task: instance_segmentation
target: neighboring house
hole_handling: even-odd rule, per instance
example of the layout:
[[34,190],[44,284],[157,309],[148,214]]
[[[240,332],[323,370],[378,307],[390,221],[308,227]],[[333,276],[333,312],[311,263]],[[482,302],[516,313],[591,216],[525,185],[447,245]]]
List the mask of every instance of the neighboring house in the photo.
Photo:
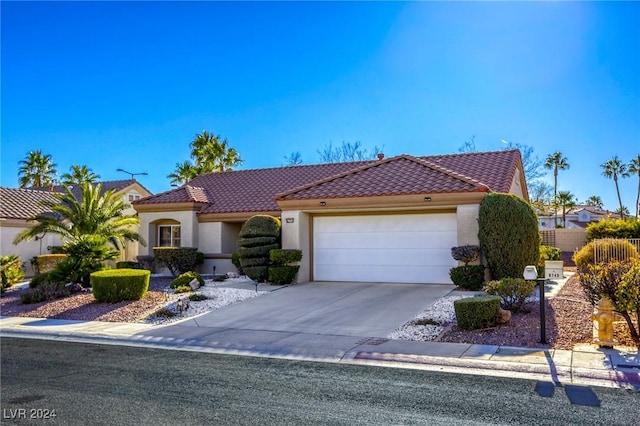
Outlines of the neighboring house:
[[555,217],[557,213],[557,223],[564,228],[569,229],[585,229],[590,223],[597,222],[603,219],[611,218],[616,219],[620,218],[619,214],[590,205],[577,205],[572,208],[567,210],[565,214],[566,219],[566,223],[563,223],[563,217],[561,208],[556,213],[552,210],[546,213],[538,211],[539,230],[546,230],[553,229],[557,226]]
[[370,161],[296,166],[214,173],[199,176],[181,187],[134,202],[133,206],[139,213],[141,234],[150,244],[139,249],[141,254],[151,254],[154,246],[196,247],[205,254],[204,271],[211,271],[214,265],[218,273],[234,271],[229,258],[237,249],[236,240],[243,223],[253,215],[268,214],[282,218],[282,248],[302,250],[303,256],[297,282],[330,281],[450,283],[449,269],[457,264],[450,255],[451,246],[478,244],[478,215],[480,203],[488,192],[510,192],[528,200],[520,153],[517,149],[493,152],[417,157],[406,155]]
[[[20,256],[25,265],[26,276],[33,276],[30,260],[35,256],[49,253],[51,247],[62,245],[59,236],[54,234],[46,234],[38,237],[34,240],[24,241],[16,245],[13,244],[15,237],[25,229],[32,226],[27,219],[45,211],[41,204],[45,200],[56,200],[52,193],[64,193],[62,185],[43,188],[10,188],[0,187],[0,255],[16,254]],[[116,195],[122,196],[127,206],[124,214],[135,214],[136,212],[131,206],[131,202],[152,195],[147,189],[134,179],[110,181],[101,182],[103,193],[111,189],[115,190]],[[121,260],[134,260],[138,254],[139,243],[129,241],[121,252]],[[72,191],[76,197],[80,196],[79,188],[75,187]]]

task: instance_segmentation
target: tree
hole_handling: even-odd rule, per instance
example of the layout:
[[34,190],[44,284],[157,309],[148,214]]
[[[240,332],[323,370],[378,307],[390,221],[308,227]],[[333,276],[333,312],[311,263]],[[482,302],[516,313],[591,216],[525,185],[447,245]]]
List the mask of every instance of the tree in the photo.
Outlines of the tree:
[[[554,173],[554,206],[557,210],[557,181],[558,171],[568,169],[569,165],[566,158],[562,154],[562,153],[558,151],[548,155],[544,164],[547,169],[553,169]],[[555,224],[557,228],[557,211],[556,212],[555,219]]]
[[626,206],[622,206],[622,209],[618,208],[614,211],[614,213],[618,214],[622,217],[620,218],[624,218],[625,215],[629,216],[630,213],[628,208]]
[[233,167],[243,164],[239,154],[234,148],[229,147],[227,139],[223,139],[218,135],[211,135],[205,129],[202,133],[196,134],[191,144],[191,156],[194,160],[199,174],[209,173],[217,171],[218,172],[231,171]]
[[66,185],[70,185],[86,183],[95,183],[101,177],[93,172],[85,165],[72,165],[70,168],[70,173],[66,173],[62,175],[62,183]]
[[375,147],[370,151],[362,146],[361,142],[359,141],[352,143],[343,141],[340,146],[334,148],[331,142],[322,149],[317,151],[320,156],[320,160],[324,163],[348,162],[369,160],[377,158],[377,155],[382,152],[382,148]]
[[537,156],[533,154],[534,148],[530,146],[516,143],[508,142],[504,150],[517,149],[520,151],[522,158],[524,172],[526,181],[531,184],[544,175],[543,169],[542,161]]
[[548,211],[548,207],[552,201],[552,197],[553,187],[549,184],[543,181],[538,180],[529,185],[529,195],[532,205],[537,209],[545,213],[549,212]]
[[640,211],[640,153],[635,158],[631,160],[628,166],[628,171],[630,174],[634,174],[638,176],[638,187],[636,201],[636,211],[635,216],[637,220],[639,217]]
[[53,161],[51,155],[43,154],[41,150],[36,151],[30,151],[25,159],[24,159],[19,162],[20,166],[18,175],[19,177],[19,186],[23,188],[31,186],[38,187],[53,185],[57,171],[56,169],[57,165]]
[[475,141],[475,135],[472,135],[472,137],[464,142],[464,143],[458,150],[458,152],[463,153],[468,153],[477,152]]
[[[562,222],[564,227],[566,228],[566,211],[572,209],[576,205],[575,196],[568,191],[560,191],[557,196],[557,204],[562,207]],[[556,216],[557,218],[557,211]]]
[[594,206],[599,208],[602,209],[603,207],[603,203],[602,198],[596,195],[592,195],[586,200],[586,204],[590,206]]
[[303,164],[303,162],[301,154],[298,150],[297,152],[292,152],[289,156],[285,156],[286,165],[292,166],[299,165]]
[[621,199],[618,182],[618,177],[628,177],[629,175],[625,164],[621,162],[617,155],[612,158],[601,165],[603,171],[603,175],[608,178],[613,179],[615,184],[618,198],[619,202],[619,210],[623,219],[624,217],[624,207]]
[[115,190],[109,190],[102,194],[102,184],[94,185],[90,183],[82,183],[80,187],[80,196],[77,200],[70,186],[63,185],[65,193],[53,193],[54,200],[47,200],[42,202],[42,206],[48,209],[48,212],[42,213],[28,219],[35,222],[35,225],[19,233],[14,240],[14,244],[48,233],[59,234],[63,240],[78,241],[87,235],[91,235],[102,238],[111,243],[115,248],[120,249],[125,241],[141,241],[141,236],[130,227],[140,225],[137,215],[124,215],[125,204],[123,198],[114,195]]
[[176,164],[176,170],[172,173],[166,176],[171,179],[171,185],[181,185],[186,183],[195,178],[198,174],[197,168],[192,164],[188,161],[184,161],[186,162]]

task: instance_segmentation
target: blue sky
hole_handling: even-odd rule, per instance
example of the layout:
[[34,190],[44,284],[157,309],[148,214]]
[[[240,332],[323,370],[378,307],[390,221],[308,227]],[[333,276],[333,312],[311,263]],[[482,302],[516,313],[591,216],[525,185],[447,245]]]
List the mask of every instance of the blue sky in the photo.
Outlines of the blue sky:
[[[617,207],[614,183],[601,175],[600,164],[617,155],[626,163],[640,152],[640,3],[580,2],[507,3],[427,2],[316,2],[191,2],[1,2],[1,109],[1,185],[17,187],[18,162],[32,149],[51,154],[61,175],[73,164],[86,164],[104,180],[127,178],[115,169],[149,173],[137,178],[154,193],[171,189],[166,175],[189,156],[189,142],[203,129],[226,138],[244,159],[243,169],[282,166],[287,155],[299,150],[306,165],[320,161],[317,151],[326,145],[360,141],[366,147],[383,146],[386,157],[404,153],[418,155],[454,153],[474,135],[478,150],[501,150],[503,140],[530,146],[541,159],[559,149],[572,166],[559,175],[559,190],[569,190],[581,200],[598,194],[610,210]],[[622,199],[633,215],[638,177],[621,180]]]

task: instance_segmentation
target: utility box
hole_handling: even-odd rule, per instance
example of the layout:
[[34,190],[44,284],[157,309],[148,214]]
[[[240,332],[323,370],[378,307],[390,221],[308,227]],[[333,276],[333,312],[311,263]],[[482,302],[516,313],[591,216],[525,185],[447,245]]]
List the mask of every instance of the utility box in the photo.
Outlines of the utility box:
[[545,261],[545,279],[549,280],[560,279],[564,278],[563,273],[563,261]]

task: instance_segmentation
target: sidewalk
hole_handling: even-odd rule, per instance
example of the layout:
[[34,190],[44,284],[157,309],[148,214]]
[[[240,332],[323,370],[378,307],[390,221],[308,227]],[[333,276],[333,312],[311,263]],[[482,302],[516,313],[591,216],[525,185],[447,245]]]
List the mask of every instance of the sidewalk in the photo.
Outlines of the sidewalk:
[[45,319],[0,316],[0,336],[63,340],[79,342],[136,346],[215,353],[356,364],[365,364],[391,367],[410,368],[470,374],[516,377],[551,382],[557,385],[568,384],[592,385],[640,390],[640,353],[614,349],[599,349],[593,345],[585,345],[569,350],[546,350],[499,346],[433,342],[416,342],[366,337],[311,334],[296,332],[253,330],[240,330],[222,327],[192,327],[175,324],[165,326],[137,323],[123,323]]

